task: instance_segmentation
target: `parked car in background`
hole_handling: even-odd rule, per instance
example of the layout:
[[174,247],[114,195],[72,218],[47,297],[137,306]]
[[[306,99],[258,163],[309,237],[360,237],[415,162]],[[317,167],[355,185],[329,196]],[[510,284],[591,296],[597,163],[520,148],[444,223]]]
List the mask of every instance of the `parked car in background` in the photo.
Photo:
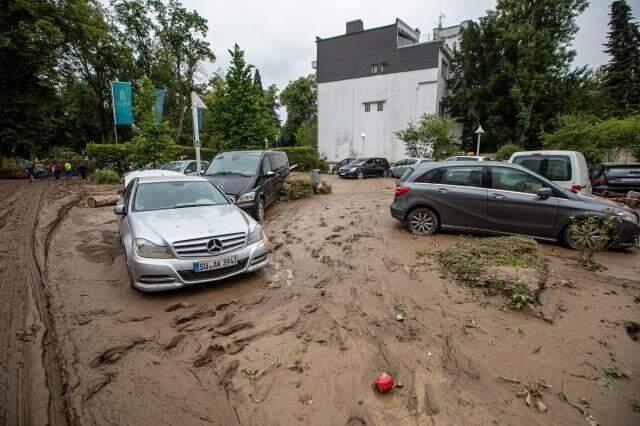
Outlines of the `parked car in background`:
[[[174,161],[167,163],[160,167],[161,170],[169,170],[173,171],[187,175],[195,175],[197,168],[197,164],[196,160],[181,160],[177,161]],[[201,172],[203,172],[209,167],[209,162],[205,161],[200,161]]]
[[625,195],[630,191],[640,191],[640,163],[619,163],[610,162],[606,163],[601,163],[593,165],[591,175],[592,190],[594,194],[605,196]]
[[332,174],[336,175],[341,167],[348,164],[357,158],[349,157],[340,161],[334,165],[332,166],[331,170]]
[[263,230],[257,222],[233,204],[215,185],[201,177],[179,175],[160,177],[138,177],[132,180],[125,189],[122,202],[113,208],[118,217],[120,234],[126,254],[126,261],[132,287],[146,292],[161,291],[210,282],[259,269],[267,264],[267,250]]
[[400,160],[393,165],[387,172],[387,176],[397,178],[401,177],[406,171],[413,167],[414,167],[423,162],[431,162],[431,159],[421,158],[406,158]]
[[544,240],[558,241],[575,250],[578,246],[576,237],[568,230],[573,218],[580,219],[590,215],[605,216],[609,211],[615,215],[612,244],[622,247],[631,247],[637,244],[639,229],[639,217],[632,209],[566,190],[555,183],[522,166],[498,162],[486,162],[482,164],[473,164],[458,162],[422,163],[411,173],[402,177],[396,188],[394,201],[390,208],[393,217],[403,222],[408,230],[413,233],[427,235],[443,229],[522,235]]
[[176,176],[181,176],[184,174],[170,170],[152,169],[146,169],[144,170],[140,170],[127,173],[123,176],[124,188],[126,188],[132,180],[136,178],[149,177]]
[[458,155],[460,156],[453,156],[446,159],[445,161],[489,161],[491,160],[487,157],[480,156]]
[[281,188],[290,171],[287,154],[281,151],[237,150],[220,152],[211,162],[203,176],[218,186],[236,205],[250,214],[260,222],[264,217],[265,209],[278,199]]
[[366,157],[357,159],[348,164],[341,167],[338,172],[338,175],[343,178],[350,177],[361,179],[371,176],[378,176],[380,177],[385,176],[389,168],[389,163],[385,158],[375,157]]
[[529,151],[513,153],[508,162],[523,166],[552,181],[563,188],[585,194],[592,194],[592,188],[587,165],[585,158],[581,153],[574,151],[546,150],[539,151]]

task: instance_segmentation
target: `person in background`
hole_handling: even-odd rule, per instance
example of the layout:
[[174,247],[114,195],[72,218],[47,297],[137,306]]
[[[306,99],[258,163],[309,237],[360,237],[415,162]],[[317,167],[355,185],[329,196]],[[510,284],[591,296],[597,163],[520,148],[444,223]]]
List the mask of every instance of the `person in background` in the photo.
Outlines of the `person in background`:
[[64,164],[65,170],[65,179],[67,180],[72,178],[73,174],[72,170],[72,166],[68,161]]
[[35,169],[36,177],[41,180],[44,179],[45,175],[45,168],[43,164],[39,161],[36,161],[35,165]]
[[80,162],[77,167],[77,169],[78,173],[82,180],[87,180],[87,169],[86,164],[85,166],[83,162]]
[[51,168],[52,168],[52,172],[56,181],[60,179],[60,175],[61,169],[60,165],[57,160],[53,160]]
[[32,163],[28,163],[26,170],[31,183],[34,182],[35,178],[34,168]]

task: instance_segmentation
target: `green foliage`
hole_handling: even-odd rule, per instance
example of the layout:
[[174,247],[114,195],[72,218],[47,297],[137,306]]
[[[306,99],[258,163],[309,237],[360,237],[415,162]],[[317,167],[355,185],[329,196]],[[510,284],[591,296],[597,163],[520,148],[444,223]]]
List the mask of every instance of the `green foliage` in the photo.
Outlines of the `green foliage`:
[[602,120],[594,116],[580,115],[567,115],[558,117],[555,132],[551,133],[542,132],[541,137],[545,148],[552,149],[574,150],[583,153],[590,164],[614,159],[619,152],[624,149],[637,149],[640,144],[640,115],[635,115],[624,118],[611,118]]
[[432,158],[437,161],[441,160],[451,155],[456,150],[454,146],[453,123],[451,119],[434,114],[424,114],[421,118],[417,125],[411,122],[406,129],[396,132],[396,136],[405,143],[407,156],[418,157]]
[[120,183],[120,177],[117,172],[111,169],[105,169],[103,170],[99,170],[94,173],[91,178],[93,182],[100,184],[105,184]]
[[571,239],[575,242],[579,252],[579,263],[584,267],[590,270],[596,270],[600,268],[600,264],[593,258],[596,253],[605,249],[611,240],[614,223],[614,216],[613,212],[607,212],[604,217],[598,217],[594,215],[579,219],[572,216],[568,231]]
[[445,103],[454,117],[464,124],[463,143],[468,147],[473,146],[475,129],[481,123],[486,133],[483,137],[483,146],[491,150],[507,143],[514,143],[529,148],[536,148],[540,146],[539,136],[540,130],[549,130],[553,118],[559,113],[570,111],[574,102],[576,90],[584,78],[584,69],[572,70],[570,65],[575,53],[569,47],[577,29],[575,18],[586,8],[587,0],[540,0],[528,2],[509,0],[498,0],[495,11],[489,12],[477,22],[471,22],[463,31],[459,50],[454,57],[451,68],[452,74],[449,84],[451,95],[445,99]]
[[305,176],[300,178],[299,177],[287,179],[283,185],[280,200],[295,200],[309,197],[314,195],[316,185],[309,177]]
[[135,108],[138,118],[136,127],[134,129],[135,135],[130,144],[130,153],[129,160],[139,167],[149,163],[159,165],[172,159],[174,143],[170,128],[166,121],[160,124],[157,123],[154,108],[154,104],[156,99],[155,90],[149,78],[145,77],[142,80],[142,85],[138,94],[135,98]]
[[317,105],[316,78],[314,74],[310,74],[299,78],[290,82],[280,95],[280,103],[286,108],[287,114],[287,120],[283,126],[281,132],[281,143],[286,146],[296,144],[296,133],[302,124],[311,120],[317,115]]
[[605,67],[603,86],[610,98],[614,101],[617,110],[622,114],[640,110],[640,31],[637,23],[633,22],[633,15],[630,7],[626,0],[616,0],[611,3],[609,27],[609,36],[606,46],[606,52],[611,56],[611,60]]
[[50,148],[47,155],[49,159],[66,160],[64,161],[78,160],[82,158],[82,156],[68,147],[55,146],[55,147]]
[[606,368],[602,376],[598,379],[598,383],[602,386],[611,391],[615,390],[617,387],[616,381],[621,378],[629,379],[631,376],[629,372],[622,370],[617,367],[610,367]]
[[505,144],[499,148],[496,154],[496,160],[503,160],[505,161],[510,159],[511,155],[517,152],[524,151],[524,150],[521,146],[514,144]]
[[129,153],[129,144],[105,144],[89,143],[87,146],[87,155],[90,159],[95,160],[97,164],[102,165],[106,162],[113,163],[124,162]]
[[319,158],[317,151],[313,148],[309,147],[280,147],[276,149],[284,152],[287,154],[290,166],[296,165],[298,166],[296,170],[304,170],[319,169],[323,171],[327,170],[327,164],[325,159]]
[[317,137],[318,133],[317,124],[317,116],[302,123],[298,128],[295,134],[296,145],[299,146],[311,147],[317,150]]
[[[195,151],[195,147],[191,146],[173,145],[171,152],[172,152],[172,159],[175,160],[185,156],[185,159],[195,159],[196,156]],[[200,151],[202,161],[211,161],[219,151],[215,149],[205,148],[201,148]]]

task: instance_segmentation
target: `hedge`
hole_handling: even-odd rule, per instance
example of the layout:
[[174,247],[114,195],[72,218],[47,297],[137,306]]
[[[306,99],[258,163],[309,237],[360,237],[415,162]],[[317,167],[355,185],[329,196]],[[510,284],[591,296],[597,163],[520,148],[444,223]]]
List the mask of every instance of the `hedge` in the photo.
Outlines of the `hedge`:
[[[130,145],[125,143],[117,145],[113,144],[100,144],[92,143],[87,145],[87,155],[99,164],[103,164],[106,162],[114,163],[119,162],[124,162],[131,154]],[[195,159],[195,148],[192,146],[174,145],[173,150],[173,156],[175,160],[185,156],[188,159]],[[200,148],[202,161],[210,161],[218,152],[216,149],[204,148]]]
[[[196,156],[195,151],[195,147],[191,146],[175,145],[173,149],[173,154],[176,159],[178,159],[183,156],[187,159],[195,159]],[[200,148],[201,158],[202,161],[211,161],[215,156],[218,152],[218,150],[209,148]]]
[[278,151],[281,151],[286,153],[288,157],[290,165],[297,165],[298,166],[296,170],[304,170],[319,169],[322,171],[327,171],[327,165],[326,160],[319,158],[317,152],[314,148],[302,146],[303,147],[285,147],[277,148]]

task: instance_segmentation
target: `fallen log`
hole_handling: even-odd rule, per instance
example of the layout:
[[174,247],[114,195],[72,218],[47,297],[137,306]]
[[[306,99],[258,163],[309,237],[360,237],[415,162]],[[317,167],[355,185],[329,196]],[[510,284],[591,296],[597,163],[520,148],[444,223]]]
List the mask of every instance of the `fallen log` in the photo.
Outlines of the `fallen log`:
[[121,196],[115,195],[107,195],[105,196],[92,196],[87,199],[87,205],[92,208],[103,207],[105,206],[116,205]]

